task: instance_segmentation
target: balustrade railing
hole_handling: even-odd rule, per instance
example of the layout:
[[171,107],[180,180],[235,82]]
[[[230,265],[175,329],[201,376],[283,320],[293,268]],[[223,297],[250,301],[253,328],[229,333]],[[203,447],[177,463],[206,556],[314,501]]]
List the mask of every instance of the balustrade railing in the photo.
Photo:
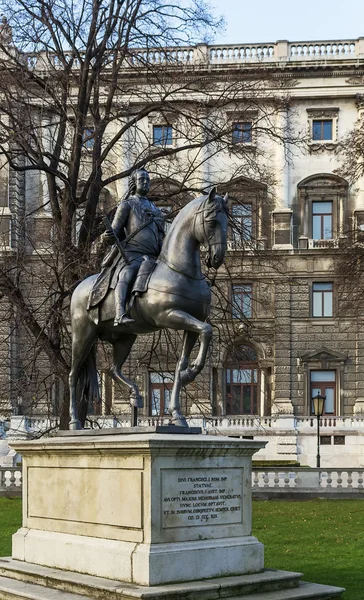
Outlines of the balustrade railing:
[[231,46],[233,45],[217,46],[209,46],[209,53],[210,63],[245,62],[251,61],[252,62],[260,62],[266,60],[275,58],[275,43],[264,43],[262,44],[246,44]]
[[323,239],[317,240],[313,239],[309,239],[308,242],[308,249],[330,249],[328,248],[338,249],[339,247],[339,239]]
[[252,474],[252,488],[253,492],[285,491],[302,492],[321,492],[328,495],[354,493],[364,493],[364,469],[356,468],[301,468],[297,467],[277,468],[272,467],[266,468],[253,467]]
[[[236,435],[240,429],[242,436],[245,432],[251,435],[255,434],[263,435],[265,431],[282,430],[282,416],[231,415],[233,416],[209,417],[193,417],[189,419],[191,425],[200,427],[208,433],[212,433],[233,431]],[[58,418],[36,417],[12,417],[8,430],[3,433],[8,439],[24,437],[35,438],[50,433],[58,427]],[[323,416],[320,420],[320,428],[323,434],[327,431],[350,431],[364,430],[364,417],[355,416]],[[86,423],[86,428],[100,429],[105,428],[123,428],[131,426],[130,416],[126,414],[117,416],[90,416]],[[311,432],[316,433],[317,419],[313,416],[298,416],[291,417],[288,429],[294,429],[298,432]],[[141,416],[137,419],[139,426],[144,427],[166,425],[170,422],[168,416]],[[2,432],[0,423],[0,438]]]
[[[338,429],[351,430],[364,429],[364,417],[348,416],[323,416],[320,420],[320,429]],[[315,429],[317,426],[317,418],[314,416],[310,416],[306,417],[295,417],[295,426],[298,431],[311,429]]]
[[292,42],[288,44],[289,51],[288,56],[296,60],[299,59],[319,59],[323,58],[327,59],[341,57],[356,57],[356,40],[340,40],[338,41],[328,41],[306,42]]
[[21,468],[17,467],[0,467],[0,496],[9,495],[20,495],[22,487],[22,472]]
[[[301,41],[293,42],[285,41],[248,44],[236,44],[200,45],[188,47],[144,48],[133,49],[125,59],[124,64],[125,68],[132,68],[155,65],[172,65],[192,66],[204,64],[217,65],[260,63],[321,62],[349,60],[364,58],[364,38],[353,39],[312,41]],[[62,61],[59,56],[46,53],[29,53],[23,57],[31,70],[46,71],[64,68],[63,61],[71,60],[75,69],[79,68],[82,60],[82,52],[77,58],[65,52]]]
[[[364,469],[356,468],[324,468],[320,469],[295,467],[279,468],[270,467],[266,468],[258,467],[252,467],[252,493],[265,492],[281,493],[290,492],[304,492],[309,493],[317,492],[326,496],[354,494],[364,494]],[[0,467],[0,495],[20,495],[22,487],[22,472],[20,467]]]
[[222,429],[222,430],[235,428],[262,430],[274,427],[275,417],[244,416],[240,416],[213,417],[205,420],[204,426],[209,434],[210,430]]

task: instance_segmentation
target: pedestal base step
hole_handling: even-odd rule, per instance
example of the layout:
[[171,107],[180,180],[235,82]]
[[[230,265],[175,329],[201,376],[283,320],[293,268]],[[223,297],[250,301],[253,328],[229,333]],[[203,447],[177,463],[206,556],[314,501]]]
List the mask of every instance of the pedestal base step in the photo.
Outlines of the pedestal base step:
[[232,577],[220,578],[183,583],[146,587],[55,569],[44,567],[3,557],[0,561],[0,600],[91,600],[95,599],[112,600],[213,600],[220,598],[227,600],[327,600],[339,597],[345,589],[334,587],[300,582],[301,573],[266,569],[262,573]]

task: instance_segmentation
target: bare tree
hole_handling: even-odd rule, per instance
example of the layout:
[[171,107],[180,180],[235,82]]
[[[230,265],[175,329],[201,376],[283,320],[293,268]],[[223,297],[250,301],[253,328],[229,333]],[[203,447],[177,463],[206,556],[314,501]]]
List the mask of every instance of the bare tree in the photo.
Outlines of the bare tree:
[[[147,167],[153,179],[178,182],[175,196],[204,191],[216,176],[221,152],[235,157],[226,179],[242,176],[273,183],[274,178],[269,168],[269,156],[264,143],[253,148],[236,143],[232,135],[233,120],[252,122],[255,131],[280,144],[296,142],[276,116],[285,111],[289,98],[268,71],[248,69],[243,77],[235,73],[226,79],[210,73],[202,45],[195,47],[195,59],[191,59],[192,45],[209,40],[221,22],[213,17],[208,5],[200,1],[131,0],[91,1],[8,0],[2,7],[8,18],[0,33],[0,165],[7,186],[10,179],[17,191],[13,199],[12,236],[17,251],[0,261],[0,285],[16,327],[26,329],[31,351],[15,379],[39,390],[39,381],[49,390],[49,379],[54,371],[63,383],[64,401],[61,411],[62,426],[66,426],[68,405],[67,382],[69,359],[68,300],[79,280],[98,269],[100,251],[94,251],[102,230],[102,212],[111,213],[127,186],[128,178],[135,168]],[[149,128],[152,123],[173,129],[173,143],[169,145],[164,137],[153,139]],[[53,368],[38,369],[37,364],[44,364],[44,356]],[[207,163],[215,165],[207,174]]]
[[[341,314],[357,316],[361,315],[361,308],[364,298],[364,211],[358,209],[346,225],[343,238],[334,261],[334,270],[337,280],[339,306]],[[360,180],[364,175],[364,122],[361,114],[353,127],[344,137],[338,145],[337,153],[341,163],[339,168],[335,172],[346,180],[353,187],[360,185]],[[358,109],[363,107],[363,98],[360,94],[357,98]]]

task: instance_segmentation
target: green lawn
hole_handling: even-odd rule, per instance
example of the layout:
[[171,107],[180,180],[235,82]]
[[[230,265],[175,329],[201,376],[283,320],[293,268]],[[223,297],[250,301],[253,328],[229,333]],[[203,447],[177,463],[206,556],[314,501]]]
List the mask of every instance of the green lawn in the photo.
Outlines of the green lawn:
[[364,500],[317,500],[296,502],[282,501],[254,501],[253,506],[253,533],[265,546],[265,567],[302,572],[305,580],[317,583],[328,584],[346,588],[346,593],[342,595],[343,600],[364,600]]
[[[348,590],[343,596],[343,600],[364,600],[364,500],[316,500],[301,502],[292,502],[291,501],[254,501],[253,506],[253,533],[265,546],[265,567],[302,572],[307,581],[344,587]],[[11,536],[21,525],[21,500],[0,498],[0,556],[9,556],[11,552]]]
[[0,556],[11,556],[11,536],[21,525],[21,499],[9,499],[0,497]]

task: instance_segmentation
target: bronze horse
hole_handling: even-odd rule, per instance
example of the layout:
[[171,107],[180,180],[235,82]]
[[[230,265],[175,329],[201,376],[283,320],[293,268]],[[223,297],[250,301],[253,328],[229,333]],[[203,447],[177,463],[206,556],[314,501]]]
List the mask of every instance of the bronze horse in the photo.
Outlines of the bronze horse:
[[[72,363],[69,377],[70,395],[70,429],[79,429],[83,427],[86,417],[88,399],[98,397],[98,386],[95,355],[95,342],[97,338],[111,343],[113,350],[113,363],[111,370],[113,379],[127,387],[130,393],[131,406],[144,406],[137,384],[125,377],[121,370],[138,335],[150,333],[165,328],[184,331],[183,348],[177,363],[169,410],[174,424],[186,427],[188,423],[180,411],[179,399],[181,387],[193,381],[203,368],[212,333],[212,326],[205,322],[209,314],[212,292],[201,271],[200,246],[206,247],[206,265],[218,269],[224,261],[227,243],[228,215],[227,199],[217,195],[214,187],[207,196],[201,196],[188,203],[175,218],[165,238],[156,267],[151,276],[147,292],[136,298],[131,311],[135,323],[125,326],[113,326],[114,305],[113,290],[110,290],[100,306],[98,323],[94,322],[87,310],[88,298],[97,275],[93,275],[82,281],[74,291],[71,302],[72,346]],[[189,367],[189,357],[198,338],[200,343],[198,356]]]

